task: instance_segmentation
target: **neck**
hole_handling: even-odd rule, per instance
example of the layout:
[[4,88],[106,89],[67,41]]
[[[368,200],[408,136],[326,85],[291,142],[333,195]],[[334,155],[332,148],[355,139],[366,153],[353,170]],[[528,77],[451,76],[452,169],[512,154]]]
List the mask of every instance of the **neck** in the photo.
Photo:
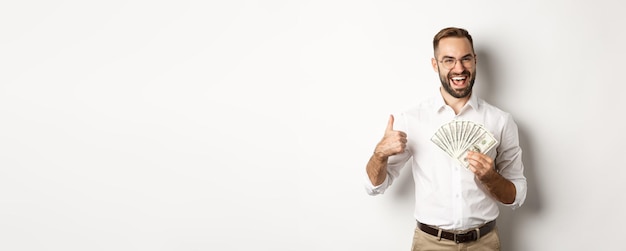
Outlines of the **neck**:
[[470,97],[472,94],[471,93],[467,96],[462,98],[458,98],[454,97],[440,87],[440,92],[444,99],[445,103],[449,106],[454,110],[455,114],[458,114],[468,101]]

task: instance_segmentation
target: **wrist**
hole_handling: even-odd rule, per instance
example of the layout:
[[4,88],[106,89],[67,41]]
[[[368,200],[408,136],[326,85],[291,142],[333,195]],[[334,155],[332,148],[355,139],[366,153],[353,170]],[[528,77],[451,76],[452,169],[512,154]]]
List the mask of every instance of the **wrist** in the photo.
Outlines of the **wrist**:
[[376,150],[373,154],[372,158],[377,161],[383,163],[381,162],[386,162],[388,160],[388,156],[386,155],[382,152],[376,152]]
[[495,170],[491,170],[489,171],[480,177],[481,182],[484,183],[490,183],[494,182],[498,179],[500,175]]

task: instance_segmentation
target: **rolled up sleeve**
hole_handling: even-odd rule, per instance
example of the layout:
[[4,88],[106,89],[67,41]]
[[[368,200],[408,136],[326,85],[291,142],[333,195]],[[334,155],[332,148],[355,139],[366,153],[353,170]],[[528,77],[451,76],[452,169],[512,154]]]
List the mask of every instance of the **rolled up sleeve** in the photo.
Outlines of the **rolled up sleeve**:
[[521,206],[525,201],[527,190],[527,183],[526,178],[524,175],[524,166],[522,162],[522,150],[519,144],[518,128],[510,115],[506,118],[501,137],[501,143],[498,149],[498,155],[496,159],[496,168],[501,175],[513,183],[516,189],[515,201],[513,203],[504,205],[515,209]]

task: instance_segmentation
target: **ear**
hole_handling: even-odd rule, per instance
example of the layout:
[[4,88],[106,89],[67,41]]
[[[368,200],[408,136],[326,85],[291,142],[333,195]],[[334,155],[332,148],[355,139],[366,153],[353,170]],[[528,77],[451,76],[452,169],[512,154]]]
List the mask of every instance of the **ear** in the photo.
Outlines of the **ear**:
[[435,58],[431,58],[431,63],[434,71],[437,72],[438,72],[437,64],[437,60]]

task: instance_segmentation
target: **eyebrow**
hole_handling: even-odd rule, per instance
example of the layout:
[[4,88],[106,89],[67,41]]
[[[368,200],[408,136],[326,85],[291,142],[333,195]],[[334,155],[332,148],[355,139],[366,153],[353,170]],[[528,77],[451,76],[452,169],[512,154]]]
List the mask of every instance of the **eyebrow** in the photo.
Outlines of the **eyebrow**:
[[[443,59],[448,59],[446,58],[455,59],[454,57],[450,56],[443,56],[442,60]],[[472,53],[469,53],[461,57],[461,59],[469,56],[472,56]]]

